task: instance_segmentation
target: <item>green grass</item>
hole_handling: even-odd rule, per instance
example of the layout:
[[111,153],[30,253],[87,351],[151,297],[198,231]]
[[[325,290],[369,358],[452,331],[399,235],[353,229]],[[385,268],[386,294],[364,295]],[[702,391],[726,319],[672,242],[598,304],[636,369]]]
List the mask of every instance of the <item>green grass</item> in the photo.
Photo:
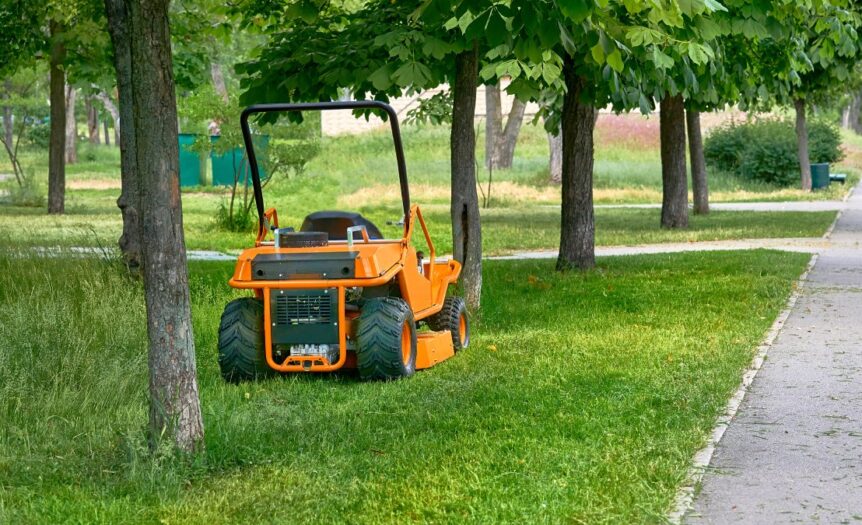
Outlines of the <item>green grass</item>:
[[[307,213],[325,209],[361,210],[389,235],[399,235],[399,229],[385,224],[400,219],[400,202],[390,136],[384,131],[355,136],[325,137],[322,152],[303,175],[277,179],[265,189],[267,206],[277,205],[283,225],[298,225]],[[115,202],[119,193],[119,151],[113,147],[95,147],[85,143],[80,145],[80,163],[68,166],[67,215],[47,218],[42,209],[0,205],[0,225],[18,245],[114,246],[121,230],[121,218]],[[525,125],[520,137],[513,169],[495,172],[490,206],[482,211],[484,247],[487,254],[556,247],[559,240],[559,211],[550,206],[559,204],[559,187],[547,184],[547,138],[539,126]],[[835,213],[789,213],[715,212],[708,217],[691,216],[692,227],[684,231],[660,230],[658,210],[596,210],[598,245],[624,245],[648,243],[748,238],[818,236],[826,230]],[[595,197],[597,203],[659,202],[661,198],[660,164],[655,122],[629,118],[617,121],[602,115],[596,132]],[[422,205],[441,253],[450,252],[448,129],[441,127],[405,127],[405,140],[413,200]],[[190,249],[239,250],[251,244],[252,234],[220,231],[214,221],[220,203],[227,199],[224,188],[200,187],[184,191],[183,203],[187,245]],[[809,193],[754,184],[720,172],[709,174],[713,201],[838,199],[860,179],[851,167],[847,186],[832,185],[828,191]],[[22,161],[44,183],[47,173],[45,152],[26,151]],[[845,137],[849,165],[857,165],[856,146],[861,141],[849,135]],[[478,158],[484,158],[480,133]],[[488,174],[480,168],[479,178],[484,180]],[[0,159],[0,173],[8,168]]]
[[[601,115],[597,129],[594,174],[595,199],[597,203],[630,203],[661,202],[660,159],[656,124],[630,116]],[[325,177],[329,194],[348,195],[360,189],[375,185],[393,185],[397,183],[390,134],[383,130],[364,134],[324,138],[321,153],[308,167],[308,177]],[[403,130],[406,156],[411,184],[418,186],[449,187],[449,129],[441,126],[405,126]],[[522,191],[537,190],[550,196],[555,202],[559,201],[559,187],[547,184],[548,142],[542,126],[527,124],[522,127],[512,170],[496,170],[493,179],[498,183],[509,184]],[[844,187],[834,185],[829,191],[813,193],[781,188],[745,180],[720,172],[709,172],[709,183],[714,201],[801,200],[840,198],[853,183],[859,180],[856,159],[851,155],[846,163],[834,169],[849,172],[851,184]],[[79,163],[67,166],[67,178],[71,181],[119,181],[119,150],[115,147],[97,146],[81,143],[79,147]],[[47,152],[30,150],[22,152],[22,164],[43,182],[47,180]],[[280,189],[270,189],[270,194],[279,198],[292,195],[315,200],[317,195],[293,184],[283,184]],[[484,159],[484,135],[481,129],[478,138],[477,159]],[[0,173],[12,172],[5,156],[0,156]],[[845,138],[845,147],[854,148],[858,140],[848,134]],[[487,181],[487,170],[480,166],[477,179]],[[502,200],[497,206],[506,206]]]
[[208,453],[190,463],[143,453],[143,429],[147,415],[144,305],[139,285],[124,278],[113,263],[84,259],[11,258],[8,247],[0,252],[0,523],[461,523],[660,522],[698,449],[752,355],[753,350],[785,301],[808,255],[761,251],[603,258],[593,273],[557,275],[549,261],[487,262],[483,306],[471,347],[448,362],[403,382],[361,384],[352,376],[297,376],[235,386],[222,383],[216,366],[216,331],[222,306],[236,294],[226,286],[231,264],[201,263],[190,265],[194,325]]
[[[835,212],[770,212],[714,211],[708,217],[691,215],[689,228],[685,230],[666,230],[659,227],[660,209],[603,209],[596,209],[596,241],[598,245],[627,245],[653,243],[754,238],[820,237],[835,217]],[[115,203],[117,192],[102,190],[81,190],[70,198],[65,216],[46,217],[41,209],[0,206],[0,221],[8,237],[19,245],[42,246],[115,246],[122,227]],[[559,207],[520,206],[482,210],[483,245],[486,254],[499,254],[522,250],[553,249],[559,245]],[[183,194],[184,223],[187,248],[227,251],[244,249],[253,244],[253,234],[225,232],[215,226],[214,217],[218,199],[206,194]],[[298,227],[307,213],[321,209],[334,209],[336,204],[319,189],[311,203],[291,196],[277,202],[282,225]],[[451,230],[448,204],[433,204],[421,207],[439,253],[451,253]],[[359,206],[355,208],[378,225],[386,237],[399,237],[402,228],[386,224],[400,219],[400,206],[393,203],[386,206]]]

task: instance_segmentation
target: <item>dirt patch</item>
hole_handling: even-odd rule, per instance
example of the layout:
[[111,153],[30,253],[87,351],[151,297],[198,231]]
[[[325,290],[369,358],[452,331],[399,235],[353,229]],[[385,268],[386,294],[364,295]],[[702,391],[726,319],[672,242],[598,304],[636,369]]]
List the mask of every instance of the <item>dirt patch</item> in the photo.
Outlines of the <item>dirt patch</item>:
[[119,189],[121,188],[121,182],[118,180],[110,180],[98,179],[96,180],[70,180],[66,182],[66,188],[74,190],[96,190]]
[[[559,188],[553,187],[537,188],[510,182],[498,182],[491,185],[491,196],[493,204],[554,203],[559,201]],[[338,199],[339,206],[347,208],[353,208],[400,202],[401,198],[399,185],[377,185],[361,189],[351,194],[343,196]],[[435,203],[448,202],[450,197],[450,189],[444,186],[435,186],[424,184],[410,186],[411,200],[420,203]]]

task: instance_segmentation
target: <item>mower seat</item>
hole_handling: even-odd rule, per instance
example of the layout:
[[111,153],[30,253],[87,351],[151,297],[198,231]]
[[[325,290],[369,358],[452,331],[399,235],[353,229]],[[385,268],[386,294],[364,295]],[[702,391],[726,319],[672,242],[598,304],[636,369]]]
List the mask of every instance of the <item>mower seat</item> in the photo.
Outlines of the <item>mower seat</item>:
[[367,232],[370,239],[382,239],[383,236],[379,229],[370,221],[358,213],[353,212],[335,211],[320,211],[309,214],[304,220],[300,229],[301,232],[324,232],[328,234],[329,240],[346,240],[347,236],[346,232],[347,228],[354,226],[365,226]]

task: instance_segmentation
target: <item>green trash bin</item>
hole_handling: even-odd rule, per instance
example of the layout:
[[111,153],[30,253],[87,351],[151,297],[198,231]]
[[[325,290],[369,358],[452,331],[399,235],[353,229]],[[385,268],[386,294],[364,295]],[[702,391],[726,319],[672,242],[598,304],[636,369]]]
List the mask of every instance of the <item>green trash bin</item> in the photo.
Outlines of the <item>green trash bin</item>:
[[[211,153],[213,186],[233,186],[234,178],[238,173],[240,184],[248,172],[247,184],[251,185],[251,177],[248,162],[244,155],[244,148],[235,148],[220,154]],[[267,176],[264,163],[270,137],[266,135],[254,137],[255,147],[261,180],[266,180]],[[221,136],[211,136],[210,140],[214,144],[219,140]]]
[[180,187],[187,187],[196,186],[200,184],[201,176],[201,164],[199,154],[191,149],[196,139],[196,134],[181,133],[178,137],[179,147],[179,171]]
[[830,184],[829,163],[817,163],[815,164],[811,164],[811,168],[812,190],[827,188]]

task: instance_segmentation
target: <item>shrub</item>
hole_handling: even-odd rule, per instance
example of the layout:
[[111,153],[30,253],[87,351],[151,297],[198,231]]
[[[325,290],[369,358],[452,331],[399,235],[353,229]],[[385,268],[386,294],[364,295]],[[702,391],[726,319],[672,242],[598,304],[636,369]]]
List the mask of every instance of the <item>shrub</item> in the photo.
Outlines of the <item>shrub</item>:
[[746,135],[747,141],[742,151],[738,173],[745,178],[780,186],[790,186],[796,184],[799,179],[799,166],[797,154],[795,130],[784,122],[774,120],[761,122],[751,127]]
[[[753,180],[783,186],[790,186],[798,183],[799,175],[795,129],[794,124],[787,120],[765,119],[739,124],[735,122],[712,131],[704,142],[704,152],[708,165],[718,170],[729,172]],[[842,159],[840,133],[834,125],[823,121],[813,121],[808,124],[809,142],[809,154],[812,163],[828,162],[833,163]]]
[[9,186],[7,202],[13,206],[30,207],[43,207],[46,203],[46,198],[41,185],[36,182],[32,175],[24,178],[21,184],[13,184]]
[[33,124],[27,131],[26,137],[30,144],[40,149],[46,149],[49,147],[50,139],[50,124],[45,122],[38,122],[40,123]]
[[704,154],[708,164],[718,170],[736,173],[741,163],[742,153],[748,143],[748,137],[752,126],[731,122],[730,124],[715,129],[709,133],[704,142]]
[[241,204],[232,207],[228,202],[222,201],[219,205],[215,219],[216,226],[223,231],[236,232],[251,232],[257,225],[257,217],[256,212],[253,213],[251,207],[246,207]]
[[809,152],[811,163],[834,163],[844,159],[844,154],[841,148],[841,138],[839,129],[833,124],[823,121],[814,121],[808,124],[809,138]]

